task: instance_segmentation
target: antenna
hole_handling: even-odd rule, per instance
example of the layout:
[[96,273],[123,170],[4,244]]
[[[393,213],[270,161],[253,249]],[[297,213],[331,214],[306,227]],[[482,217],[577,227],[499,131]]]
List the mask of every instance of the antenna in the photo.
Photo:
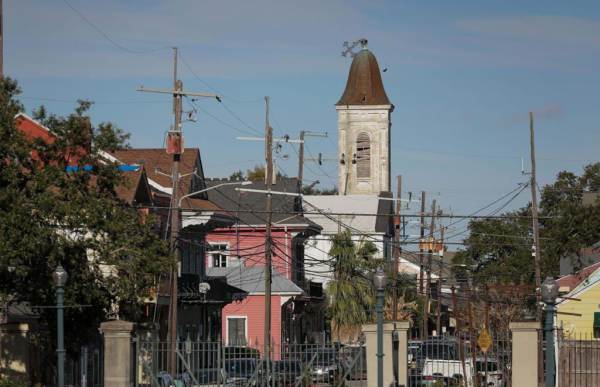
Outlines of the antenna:
[[361,49],[365,49],[367,48],[368,40],[364,38],[363,38],[350,42],[346,41],[343,43],[344,51],[340,54],[344,57],[348,57],[353,58],[358,54],[353,50],[359,45],[361,45]]

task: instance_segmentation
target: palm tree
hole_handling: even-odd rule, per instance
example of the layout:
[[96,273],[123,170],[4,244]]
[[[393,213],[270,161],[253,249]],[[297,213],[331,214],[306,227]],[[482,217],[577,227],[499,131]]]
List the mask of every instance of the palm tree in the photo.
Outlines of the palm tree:
[[362,239],[358,241],[353,241],[351,233],[347,230],[332,237],[332,246],[328,254],[333,258],[334,279],[327,285],[327,293],[329,297],[329,313],[332,323],[332,330],[340,341],[342,333],[345,338],[354,338],[358,337],[361,325],[370,321],[370,314],[373,309],[375,301],[374,289],[370,277],[378,263],[374,258],[377,248],[372,242]]

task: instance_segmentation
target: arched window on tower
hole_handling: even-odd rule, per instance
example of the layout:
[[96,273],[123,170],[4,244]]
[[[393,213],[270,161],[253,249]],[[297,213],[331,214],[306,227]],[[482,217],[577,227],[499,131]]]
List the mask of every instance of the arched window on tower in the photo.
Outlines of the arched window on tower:
[[370,156],[371,154],[370,139],[367,133],[363,132],[358,135],[356,142],[356,156],[357,174],[357,178],[371,178],[371,165]]

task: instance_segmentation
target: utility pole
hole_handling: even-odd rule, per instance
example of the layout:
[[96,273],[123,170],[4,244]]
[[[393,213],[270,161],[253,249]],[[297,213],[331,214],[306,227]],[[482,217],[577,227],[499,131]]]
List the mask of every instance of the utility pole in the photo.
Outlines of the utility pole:
[[466,353],[463,341],[463,337],[461,333],[461,318],[458,312],[458,308],[455,290],[455,286],[453,284],[451,288],[453,310],[453,314],[455,319],[456,325],[456,330],[458,334],[459,346],[459,356],[461,363],[462,367],[463,375],[467,376],[466,368],[465,355]]
[[439,251],[439,258],[440,258],[438,270],[438,278],[437,293],[436,316],[436,330],[440,335],[441,329],[441,307],[442,285],[443,281],[442,280],[442,276],[443,272],[442,270],[444,262],[443,263],[444,247],[444,227],[440,227],[440,234],[441,247],[443,249]]
[[[168,366],[169,371],[173,376],[176,372],[177,364],[176,349],[177,351],[178,282],[180,256],[180,252],[177,239],[179,234],[181,224],[180,219],[180,212],[178,207],[179,199],[179,166],[182,149],[177,149],[173,154],[171,174],[172,188],[170,209],[171,219],[170,247],[175,257],[175,264],[172,269],[171,273],[168,324],[168,339],[170,347],[169,349]],[[182,112],[181,95],[173,94],[173,101],[174,125],[173,132],[174,136],[179,135],[181,141],[181,116]],[[177,48],[173,48],[174,54],[173,84],[174,90],[180,92],[182,87],[182,82],[177,79],[177,63],[178,55]]]
[[[305,160],[304,153],[304,149],[305,137],[328,137],[328,133],[322,133],[302,130],[300,133],[298,142],[299,144],[299,150],[298,154],[299,158],[298,179],[299,189],[298,193],[302,193],[304,164]],[[310,159],[311,160],[321,162],[320,158],[316,160]],[[332,159],[336,161],[338,159]]]
[[303,129],[301,132],[300,130],[299,140],[300,140],[298,156],[299,158],[298,181],[298,192],[302,194],[303,180],[304,158],[304,144],[305,132]]
[[266,109],[265,122],[265,131],[266,189],[268,191],[266,199],[266,208],[267,216],[265,238],[265,299],[264,322],[264,355],[266,371],[266,380],[270,380],[271,334],[271,284],[272,266],[271,243],[272,202],[272,197],[271,193],[273,170],[272,145],[273,140],[272,131],[269,122],[269,98],[267,95],[265,98]]
[[395,213],[394,228],[394,256],[392,276],[393,280],[393,295],[392,314],[394,323],[398,318],[398,293],[397,284],[399,265],[399,260],[401,252],[400,241],[401,224],[400,219],[401,221],[400,213],[401,209],[402,175],[397,175],[397,193]]
[[424,290],[424,264],[423,249],[425,230],[425,200],[426,196],[425,191],[421,191],[421,199],[420,222],[420,234],[419,255],[419,263],[420,267],[419,284],[419,293],[423,296]]
[[179,204],[179,198],[180,190],[179,183],[181,176],[179,172],[179,166],[183,149],[183,137],[181,125],[182,107],[182,96],[210,97],[219,100],[216,94],[184,92],[182,83],[178,78],[177,70],[178,60],[178,49],[174,46],[173,90],[149,89],[141,87],[137,91],[164,94],[171,94],[173,98],[174,125],[167,138],[167,152],[172,154],[171,180],[172,190],[170,208],[170,248],[175,260],[170,276],[170,289],[168,323],[168,338],[169,346],[167,362],[167,370],[171,375],[175,375],[177,370],[177,333],[178,281],[181,251],[178,241],[181,225],[181,220]]
[[432,259],[434,239],[433,238],[434,234],[436,205],[436,201],[435,198],[432,202],[431,217],[430,230],[430,234],[428,242],[429,245],[427,261],[427,280],[425,294],[425,298],[423,314],[423,321],[424,337],[427,338],[428,334],[429,311],[429,307],[431,288],[431,279]]
[[541,258],[541,253],[539,241],[539,229],[538,216],[536,170],[535,144],[534,129],[534,121],[533,112],[529,112],[530,122],[530,144],[531,166],[530,185],[531,189],[532,203],[533,240],[533,251],[535,271],[536,301],[537,321],[541,321],[542,314],[541,299],[541,270],[540,266]]

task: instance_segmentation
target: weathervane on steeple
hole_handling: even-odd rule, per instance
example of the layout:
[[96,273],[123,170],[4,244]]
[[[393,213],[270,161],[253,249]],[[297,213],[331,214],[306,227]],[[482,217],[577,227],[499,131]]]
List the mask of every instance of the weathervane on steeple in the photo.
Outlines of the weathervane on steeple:
[[368,40],[364,38],[362,38],[352,42],[345,41],[343,44],[344,50],[341,54],[344,58],[350,56],[350,58],[354,58],[357,54],[357,52],[353,51],[359,44],[361,45],[361,49],[367,49]]

